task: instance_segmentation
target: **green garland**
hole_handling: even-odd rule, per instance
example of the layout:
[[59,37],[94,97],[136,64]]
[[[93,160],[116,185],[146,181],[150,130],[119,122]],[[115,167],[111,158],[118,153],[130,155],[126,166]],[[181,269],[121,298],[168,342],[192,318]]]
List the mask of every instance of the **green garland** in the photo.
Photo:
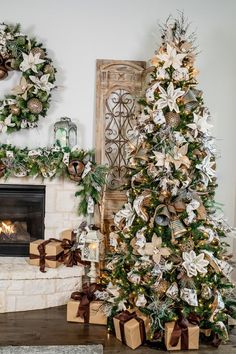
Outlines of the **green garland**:
[[24,129],[37,127],[39,118],[41,116],[45,117],[48,109],[52,89],[55,88],[55,69],[52,64],[52,60],[48,56],[45,48],[33,38],[28,38],[28,36],[20,32],[20,25],[13,26],[0,23],[0,80],[4,80],[8,75],[11,70],[16,70],[22,73],[20,81],[16,87],[12,88],[11,92],[5,96],[3,100],[0,100],[0,133],[10,133]]
[[[51,179],[62,176],[72,179],[77,183],[79,188],[75,195],[80,198],[78,210],[79,215],[83,215],[92,214],[96,204],[99,204],[102,192],[102,188],[105,183],[107,171],[106,167],[95,163],[93,151],[86,151],[82,149],[63,147],[56,145],[49,148],[39,148],[31,150],[27,148],[21,149],[11,145],[2,144],[4,145],[0,145],[0,178],[5,178],[6,181],[9,177],[17,177],[21,178],[26,176],[35,178],[40,177],[43,179],[47,178]],[[79,165],[80,169],[76,169]]]

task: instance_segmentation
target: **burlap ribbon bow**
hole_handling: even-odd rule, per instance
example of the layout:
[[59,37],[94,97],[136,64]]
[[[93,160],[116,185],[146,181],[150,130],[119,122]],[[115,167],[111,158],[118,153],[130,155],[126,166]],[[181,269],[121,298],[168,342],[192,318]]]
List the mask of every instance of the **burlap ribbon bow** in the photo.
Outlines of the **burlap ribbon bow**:
[[73,240],[63,239],[61,245],[64,250],[64,256],[63,260],[64,264],[68,267],[73,267],[73,266],[78,264],[79,263],[85,265],[90,263],[88,262],[82,261],[81,258],[81,250],[77,248],[78,244],[77,242]]
[[54,238],[50,238],[50,239],[43,242],[39,245],[38,246],[39,255],[31,254],[30,255],[30,259],[39,259],[39,261],[40,271],[44,273],[45,272],[45,264],[46,260],[55,261],[62,261],[63,259],[63,257],[64,251],[63,251],[56,255],[51,256],[46,254],[46,245],[50,243],[52,241],[61,243],[63,241]]
[[115,318],[119,320],[119,324],[120,328],[121,339],[124,344],[126,344],[125,329],[124,327],[126,323],[132,319],[135,319],[139,324],[140,334],[141,338],[141,342],[142,344],[146,341],[146,337],[145,326],[143,319],[139,318],[135,311],[131,313],[130,312],[126,310],[127,311],[123,311],[119,314],[114,317]]
[[81,292],[74,292],[71,294],[71,298],[75,300],[80,301],[76,316],[76,317],[80,317],[84,319],[84,323],[89,323],[90,309],[90,303],[95,300],[96,300],[95,292],[98,291],[102,291],[103,289],[102,285],[100,284],[93,283],[89,285],[87,284],[83,284]]

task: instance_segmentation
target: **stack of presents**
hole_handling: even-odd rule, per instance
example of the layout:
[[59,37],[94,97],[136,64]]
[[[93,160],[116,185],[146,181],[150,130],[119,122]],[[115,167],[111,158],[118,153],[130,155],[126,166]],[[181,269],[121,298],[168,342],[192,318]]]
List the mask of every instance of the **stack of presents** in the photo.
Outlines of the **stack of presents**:
[[[29,263],[39,267],[41,272],[46,272],[45,268],[56,268],[62,264],[70,267],[79,264],[84,263],[81,259],[81,248],[77,246],[80,243],[76,239],[76,231],[66,230],[61,235],[61,240],[52,238],[48,240],[37,240],[30,243],[30,252]],[[96,298],[96,291],[103,292],[102,284],[92,284],[83,284],[81,292],[73,292],[67,306],[67,321],[82,324],[86,324],[107,325],[108,319],[104,311],[103,301]],[[124,311],[113,317],[113,326],[116,338],[134,350],[146,342],[150,336],[150,322],[149,318],[139,311],[134,309],[133,311]],[[171,322],[165,324],[165,346],[167,350],[195,349],[199,349],[199,326],[183,321]]]

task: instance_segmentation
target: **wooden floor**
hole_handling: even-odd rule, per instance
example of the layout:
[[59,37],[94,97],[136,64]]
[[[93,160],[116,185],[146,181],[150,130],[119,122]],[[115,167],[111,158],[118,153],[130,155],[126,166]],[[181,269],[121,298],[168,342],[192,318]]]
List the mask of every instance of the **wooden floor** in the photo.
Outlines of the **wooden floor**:
[[[145,346],[138,349],[135,352],[122,344],[112,334],[108,334],[105,326],[93,325],[85,325],[66,322],[66,306],[61,306],[54,308],[34,311],[10,313],[6,314],[0,314],[0,345],[13,345],[17,346],[22,345],[51,345],[102,344],[104,347],[104,354],[112,354],[116,353],[129,354],[133,353],[138,354],[146,354],[163,353],[155,349],[151,349]],[[223,345],[217,350],[208,346],[204,346],[198,351],[193,352],[204,354],[214,352],[218,354],[236,354],[236,331],[231,336],[231,341],[227,345]]]

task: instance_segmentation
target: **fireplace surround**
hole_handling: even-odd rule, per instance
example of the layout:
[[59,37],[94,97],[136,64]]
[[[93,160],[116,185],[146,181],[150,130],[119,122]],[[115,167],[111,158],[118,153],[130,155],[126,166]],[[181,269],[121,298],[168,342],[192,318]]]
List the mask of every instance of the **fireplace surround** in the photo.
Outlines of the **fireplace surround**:
[[0,256],[28,256],[29,252],[29,243],[37,239],[44,239],[45,201],[45,185],[4,184],[0,184]]

